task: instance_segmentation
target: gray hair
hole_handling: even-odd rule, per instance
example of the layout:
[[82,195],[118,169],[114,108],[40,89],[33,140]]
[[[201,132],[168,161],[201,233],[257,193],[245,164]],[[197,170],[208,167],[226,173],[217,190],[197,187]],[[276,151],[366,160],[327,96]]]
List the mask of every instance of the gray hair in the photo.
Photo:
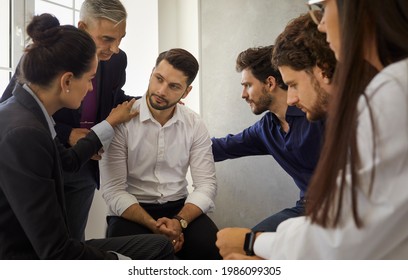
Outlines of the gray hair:
[[118,0],[85,0],[82,5],[80,11],[80,20],[84,22],[88,22],[89,20],[93,20],[103,18],[118,24],[127,19],[127,13],[125,8],[122,3]]

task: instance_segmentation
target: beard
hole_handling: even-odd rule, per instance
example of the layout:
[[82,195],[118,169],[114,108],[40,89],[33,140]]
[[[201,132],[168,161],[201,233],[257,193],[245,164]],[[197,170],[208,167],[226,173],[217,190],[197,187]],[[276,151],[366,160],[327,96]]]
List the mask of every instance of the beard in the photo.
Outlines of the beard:
[[[149,93],[148,98],[150,106],[156,110],[165,110],[174,107],[181,99],[183,95],[176,101],[171,103],[166,99],[158,95],[153,93]],[[160,99],[160,103],[157,103],[155,99],[158,98]]]
[[320,86],[320,85],[315,78],[313,82],[312,80],[313,87],[316,93],[316,101],[309,112],[308,111],[307,117],[309,121],[316,121],[321,120],[326,118],[329,99],[329,93]]
[[257,102],[253,102],[253,108],[251,105],[251,109],[252,111],[255,115],[259,115],[266,111],[270,108],[273,101],[273,97],[269,95],[267,90],[264,87],[262,90],[262,94]]

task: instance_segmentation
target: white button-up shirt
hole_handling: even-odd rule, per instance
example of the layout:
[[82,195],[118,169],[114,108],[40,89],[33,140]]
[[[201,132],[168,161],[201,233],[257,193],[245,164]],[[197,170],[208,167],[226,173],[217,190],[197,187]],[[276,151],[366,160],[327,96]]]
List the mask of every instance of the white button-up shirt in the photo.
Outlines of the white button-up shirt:
[[[200,116],[185,106],[177,104],[172,118],[163,126],[153,118],[146,102],[146,95],[136,101],[133,108],[140,111],[139,116],[124,124],[115,127],[115,136],[108,150],[104,153],[100,162],[101,186],[104,198],[108,206],[109,215],[120,216],[127,208],[136,203],[145,203],[160,204],[170,201],[175,201],[187,197],[186,202],[194,204],[205,213],[214,208],[214,201],[217,189],[214,162],[209,133]],[[189,166],[193,182],[193,190],[190,194],[187,189],[188,183],[186,177]]]
[[[408,60],[406,59],[387,67],[376,76],[367,87],[366,91],[372,111],[374,121],[376,145],[376,156],[373,161],[373,126],[365,98],[361,96],[358,106],[358,116],[357,139],[361,162],[358,174],[361,187],[357,194],[359,214],[363,222],[363,228],[357,228],[352,217],[350,195],[350,190],[348,186],[343,203],[341,225],[334,229],[325,229],[313,223],[306,217],[293,218],[280,223],[276,233],[263,233],[256,239],[254,247],[255,253],[263,258],[276,259],[408,259],[408,104]],[[369,184],[374,166],[375,173],[372,192],[369,192]]]

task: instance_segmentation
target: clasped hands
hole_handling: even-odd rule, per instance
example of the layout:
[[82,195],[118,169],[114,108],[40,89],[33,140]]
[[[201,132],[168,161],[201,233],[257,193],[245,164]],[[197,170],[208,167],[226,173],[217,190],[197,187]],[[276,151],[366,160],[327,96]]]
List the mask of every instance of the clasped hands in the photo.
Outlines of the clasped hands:
[[158,233],[166,235],[172,242],[175,252],[176,252],[180,251],[184,243],[184,237],[180,223],[177,219],[172,219],[164,217],[160,218],[156,221],[156,227],[158,231]]

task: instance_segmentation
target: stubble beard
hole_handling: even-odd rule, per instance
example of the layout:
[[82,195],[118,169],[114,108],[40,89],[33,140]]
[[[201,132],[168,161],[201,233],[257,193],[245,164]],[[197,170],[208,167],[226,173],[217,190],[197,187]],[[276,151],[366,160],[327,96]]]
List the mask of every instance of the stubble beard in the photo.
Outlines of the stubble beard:
[[321,120],[326,118],[329,97],[329,93],[320,86],[317,82],[313,83],[313,87],[316,93],[316,101],[312,108],[307,117],[311,121],[316,121]]
[[[151,107],[156,110],[161,110],[159,111],[165,110],[171,108],[177,104],[181,99],[181,96],[177,101],[173,103],[169,103],[167,99],[161,97],[156,94],[152,93],[150,93],[149,96],[149,102]],[[157,96],[166,104],[160,105],[156,103],[155,103],[153,96]]]
[[258,102],[257,103],[253,103],[254,107],[252,108],[251,108],[253,113],[256,115],[259,115],[268,110],[271,106],[273,101],[273,97],[269,95],[265,89],[263,89],[262,92],[262,94]]

